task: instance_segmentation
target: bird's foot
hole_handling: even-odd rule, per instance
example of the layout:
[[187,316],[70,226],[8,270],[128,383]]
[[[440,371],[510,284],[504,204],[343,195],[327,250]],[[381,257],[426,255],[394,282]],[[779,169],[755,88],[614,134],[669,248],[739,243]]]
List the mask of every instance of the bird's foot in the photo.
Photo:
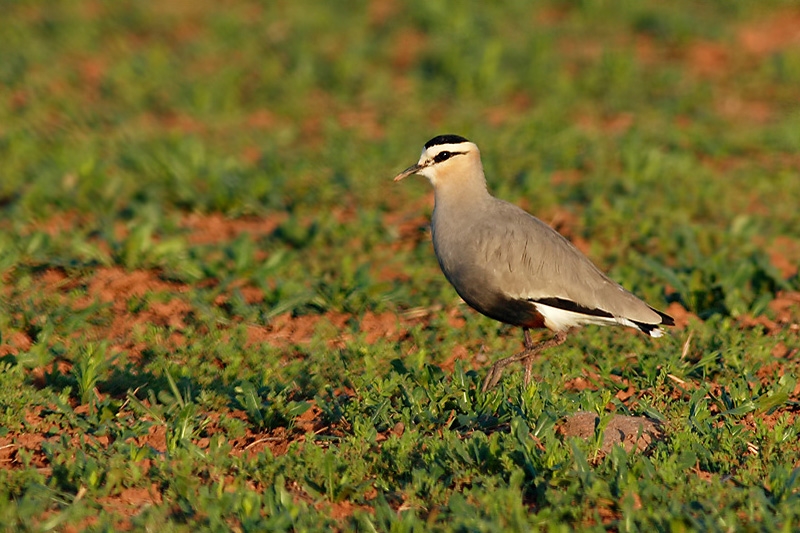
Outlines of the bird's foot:
[[[482,393],[493,387],[498,383],[502,376],[503,371],[505,367],[512,363],[526,359],[530,351],[529,348],[516,354],[497,361],[490,369],[482,385]],[[526,385],[528,380],[527,375],[527,364],[526,367]]]
[[536,345],[532,345],[529,338],[526,333],[526,348],[522,351],[509,357],[497,361],[490,369],[482,385],[482,393],[498,384],[505,367],[514,362],[523,361],[525,370],[524,382],[526,387],[529,385],[532,379],[532,365],[534,357],[542,350],[562,344],[567,338],[567,331],[559,331],[551,338]]

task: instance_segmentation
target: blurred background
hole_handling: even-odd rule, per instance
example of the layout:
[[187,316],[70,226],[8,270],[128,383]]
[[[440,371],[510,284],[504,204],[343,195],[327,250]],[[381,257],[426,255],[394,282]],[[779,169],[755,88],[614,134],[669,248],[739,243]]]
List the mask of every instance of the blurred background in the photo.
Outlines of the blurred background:
[[[800,298],[800,12],[797,1],[673,0],[566,1],[376,0],[327,2],[306,0],[0,1],[0,530],[313,530],[358,527],[368,531],[498,530],[789,530],[798,519]],[[488,362],[520,349],[520,334],[466,308],[440,273],[429,239],[432,190],[424,179],[390,180],[417,160],[425,141],[443,132],[466,136],[481,148],[490,190],[552,224],[622,285],[675,317],[678,326],[656,342],[615,328],[584,328],[554,355],[535,361],[536,384],[521,388],[521,373],[509,372],[495,391],[477,392]],[[597,432],[615,414],[645,415],[662,423],[669,438],[647,442],[647,453],[600,452]],[[590,441],[571,441],[555,425],[578,410],[591,411]]]
[[[359,213],[358,233],[397,235],[396,223],[430,212],[431,196],[426,183],[391,184],[390,177],[416,160],[423,143],[438,133],[457,133],[479,143],[492,192],[527,208],[566,233],[607,269],[630,249],[656,258],[650,268],[684,292],[684,305],[699,314],[733,306],[743,313],[757,296],[691,295],[692,275],[672,276],[661,267],[697,270],[695,284],[719,283],[734,260],[760,251],[774,255],[770,262],[756,257],[741,276],[775,288],[770,263],[789,277],[798,259],[800,136],[800,13],[791,2],[693,2],[509,1],[494,6],[476,2],[374,0],[327,3],[299,1],[59,2],[8,2],[0,34],[0,217],[16,227],[67,212],[88,231],[149,224],[153,233],[168,233],[184,214],[218,212],[231,216],[289,213],[282,232],[293,248],[309,243],[335,212]],[[379,214],[400,213],[388,224]],[[645,282],[631,272],[634,287]]]

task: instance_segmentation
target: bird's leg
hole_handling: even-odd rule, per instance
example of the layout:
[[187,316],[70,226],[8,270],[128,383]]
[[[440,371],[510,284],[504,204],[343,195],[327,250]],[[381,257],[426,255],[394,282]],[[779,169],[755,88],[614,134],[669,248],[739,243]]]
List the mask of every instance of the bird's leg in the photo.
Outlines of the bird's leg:
[[527,356],[535,347],[531,338],[528,328],[523,327],[524,339],[524,349],[520,352],[509,357],[497,361],[490,369],[482,385],[482,391],[484,392],[498,383],[505,367],[514,362],[522,360],[526,360],[526,377],[528,370],[529,362],[532,363],[532,359]]
[[[539,345],[530,348],[530,352],[527,358],[524,359],[525,369],[525,374],[524,383],[526,387],[530,384],[531,378],[531,370],[534,356],[542,350],[560,345],[566,341],[567,335],[567,331],[558,331],[552,338],[539,344]],[[532,344],[529,338],[529,334],[525,330],[526,338],[526,347],[528,343]]]
[[[531,356],[524,359],[525,374],[524,381],[526,388],[529,384],[531,379],[533,358],[532,356]],[[534,346],[531,338],[530,333],[528,328],[523,328],[524,342],[524,346],[527,351],[532,350]]]
[[530,381],[530,375],[533,357],[541,351],[548,348],[560,345],[567,339],[567,331],[559,331],[551,338],[538,344],[534,345],[531,340],[527,329],[525,329],[525,349],[518,353],[498,361],[491,367],[482,385],[482,391],[485,392],[490,388],[494,387],[499,381],[502,375],[504,368],[510,364],[519,361],[524,361],[526,371],[525,380],[525,384],[528,385]]

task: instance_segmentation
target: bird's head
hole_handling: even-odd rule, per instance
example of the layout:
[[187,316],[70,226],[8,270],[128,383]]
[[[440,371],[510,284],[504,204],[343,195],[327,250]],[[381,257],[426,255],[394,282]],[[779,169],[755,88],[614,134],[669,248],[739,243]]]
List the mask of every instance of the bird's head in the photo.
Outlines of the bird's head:
[[448,134],[435,137],[426,143],[420,157],[419,161],[396,176],[393,181],[398,181],[412,174],[417,174],[428,178],[434,186],[447,183],[453,185],[477,175],[483,182],[483,170],[477,145],[458,135]]

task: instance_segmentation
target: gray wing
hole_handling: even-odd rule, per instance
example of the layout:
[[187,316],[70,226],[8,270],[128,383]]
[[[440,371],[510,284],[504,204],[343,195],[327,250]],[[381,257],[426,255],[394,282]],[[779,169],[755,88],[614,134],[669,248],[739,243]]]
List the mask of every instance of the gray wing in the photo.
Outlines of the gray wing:
[[512,204],[497,199],[491,209],[492,217],[473,226],[474,234],[471,239],[475,246],[471,268],[482,271],[488,284],[505,293],[508,297],[542,302],[557,301],[589,310],[597,310],[638,322],[657,324],[662,322],[662,316],[637,297],[610,279],[571,243],[545,223]]

